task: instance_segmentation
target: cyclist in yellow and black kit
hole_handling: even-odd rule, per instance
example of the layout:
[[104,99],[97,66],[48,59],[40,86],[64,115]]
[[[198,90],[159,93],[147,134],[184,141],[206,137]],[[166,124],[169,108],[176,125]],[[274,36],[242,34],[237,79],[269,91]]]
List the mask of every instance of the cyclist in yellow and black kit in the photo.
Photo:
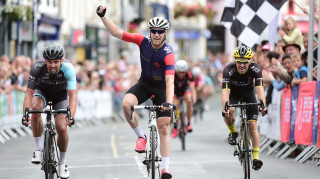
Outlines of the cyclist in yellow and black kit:
[[[226,66],[223,71],[222,92],[222,104],[224,105],[227,100],[231,104],[239,103],[238,102],[241,98],[247,103],[256,103],[255,90],[259,101],[261,100],[265,103],[265,97],[263,85],[262,71],[259,65],[251,61],[253,54],[252,50],[248,47],[243,45],[234,49],[233,55],[235,58],[234,62]],[[263,163],[259,158],[259,152],[260,138],[257,127],[258,110],[258,106],[249,106],[247,112],[249,124],[249,130],[253,146],[253,169],[258,170],[262,167]],[[230,131],[228,142],[231,145],[236,145],[236,138],[238,134],[234,126],[235,119],[234,114],[235,109],[234,107],[225,112],[225,110],[221,111],[225,114],[224,120]],[[263,116],[267,113],[267,109],[265,108],[260,110]]]

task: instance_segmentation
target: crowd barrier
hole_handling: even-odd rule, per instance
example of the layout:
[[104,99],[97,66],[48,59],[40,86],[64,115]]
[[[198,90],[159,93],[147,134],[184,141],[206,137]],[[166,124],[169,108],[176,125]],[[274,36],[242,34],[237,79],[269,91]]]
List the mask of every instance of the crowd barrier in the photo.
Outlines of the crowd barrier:
[[[107,122],[111,120],[123,120],[123,116],[121,116],[120,112],[114,111],[115,107],[117,104],[118,99],[116,99],[116,95],[108,91],[94,90],[78,90],[77,96],[78,100],[78,104],[76,113],[75,117],[76,121],[75,125],[71,128],[78,128],[85,127],[93,125],[100,125]],[[20,136],[32,135],[31,127],[25,127],[21,124],[21,120],[23,111],[23,104],[25,93],[20,91],[13,91],[8,94],[0,95],[0,142],[4,143],[13,138],[16,138]],[[43,119],[45,116],[43,114]]]
[[[273,88],[272,97],[272,102],[268,106],[269,113],[260,120],[259,121],[259,131],[262,137],[261,140],[261,147],[260,151],[263,152],[264,150],[269,149],[267,153],[269,155],[274,154],[278,158],[284,159],[290,156],[295,158],[295,161],[302,163],[306,162],[310,157],[315,164],[320,167],[320,128],[319,124],[320,118],[318,114],[319,108],[319,103],[320,81],[301,82],[300,86],[294,87],[287,86],[283,90],[279,91]],[[296,155],[298,148],[300,153]]]

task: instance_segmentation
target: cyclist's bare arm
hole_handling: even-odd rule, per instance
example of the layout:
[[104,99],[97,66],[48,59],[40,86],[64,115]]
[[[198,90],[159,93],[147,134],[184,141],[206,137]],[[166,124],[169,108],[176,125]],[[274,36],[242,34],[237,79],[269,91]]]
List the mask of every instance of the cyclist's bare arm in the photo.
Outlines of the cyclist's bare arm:
[[165,75],[166,85],[166,102],[167,102],[172,104],[173,100],[174,92],[174,75],[168,74],[169,75]]
[[230,89],[222,89],[222,102],[223,110],[225,106],[224,106],[227,101],[229,102]]
[[68,90],[69,100],[69,105],[71,113],[71,116],[74,116],[76,112],[77,102],[77,90],[73,89],[74,90]]
[[23,106],[23,114],[25,113],[25,109],[27,106],[30,110],[31,107],[33,94],[34,94],[35,90],[30,88],[27,88],[26,90]]
[[193,82],[194,83],[190,83],[189,86],[193,99],[193,102],[196,102],[197,100],[197,95],[195,87],[195,83]]
[[[266,100],[263,86],[256,86],[255,88],[256,90],[258,101],[262,100],[264,104],[266,104]],[[261,114],[264,116],[267,109],[266,106],[265,108]]]
[[[123,36],[123,30],[121,29],[117,26],[111,21],[106,17],[106,14],[105,16],[101,18],[101,19],[104,24],[106,28],[110,33],[113,36],[117,38],[122,40]],[[104,6],[100,6],[100,12],[102,12],[106,7]]]

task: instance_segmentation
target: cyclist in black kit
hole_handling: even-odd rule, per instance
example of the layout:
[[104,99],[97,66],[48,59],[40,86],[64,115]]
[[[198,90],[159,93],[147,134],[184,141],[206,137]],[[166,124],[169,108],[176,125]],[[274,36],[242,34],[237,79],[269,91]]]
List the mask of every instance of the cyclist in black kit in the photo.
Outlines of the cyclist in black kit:
[[[57,142],[60,153],[60,157],[58,162],[59,174],[61,178],[69,178],[69,171],[66,162],[66,155],[69,139],[67,131],[67,125],[71,125],[76,111],[77,103],[76,77],[76,73],[74,68],[70,61],[63,59],[64,53],[63,49],[56,45],[48,45],[43,52],[43,59],[39,59],[31,68],[23,106],[23,111],[27,107],[33,110],[41,110],[45,108],[48,101],[52,102],[54,110],[61,109],[65,109],[70,105],[71,117],[69,123],[65,114],[54,116],[56,129],[58,135]],[[41,136],[44,130],[41,114],[31,114],[31,121],[25,122],[25,116],[22,117],[23,124],[27,126],[31,123],[35,144],[35,151],[31,160],[32,163],[37,164],[41,164],[43,153],[43,148],[41,140]]]
[[[252,50],[248,47],[243,45],[234,49],[233,55],[235,58],[235,62],[230,64],[225,67],[223,71],[222,90],[222,100],[223,108],[226,101],[227,101],[231,104],[239,103],[238,102],[241,98],[247,103],[256,103],[255,90],[259,101],[261,100],[265,103],[265,96],[264,92],[263,85],[262,71],[259,65],[251,61],[253,54]],[[258,170],[262,167],[263,163],[259,158],[259,152],[260,138],[257,127],[258,110],[258,106],[249,106],[247,112],[248,119],[249,125],[249,130],[253,146],[253,169]],[[234,114],[235,108],[229,108],[228,112],[224,110],[222,111],[225,115],[224,120],[228,127],[230,131],[228,142],[231,145],[236,145],[236,138],[238,134],[234,126],[235,119]],[[260,110],[263,116],[267,113],[267,109],[265,108]]]

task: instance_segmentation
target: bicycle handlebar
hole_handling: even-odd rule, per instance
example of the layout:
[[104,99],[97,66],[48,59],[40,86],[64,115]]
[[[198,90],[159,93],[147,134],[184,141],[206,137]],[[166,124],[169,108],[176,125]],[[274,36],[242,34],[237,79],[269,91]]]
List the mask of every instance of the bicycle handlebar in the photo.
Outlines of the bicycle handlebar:
[[[263,109],[264,111],[265,106],[262,100],[260,98],[260,103],[245,103],[235,104],[231,104],[229,105],[227,100],[225,103],[225,111],[228,111],[228,108],[233,107],[238,107],[243,108],[241,107],[246,107],[254,105],[257,105],[261,107],[262,109],[261,111],[259,108],[260,113]],[[225,115],[226,114],[222,113],[222,116],[225,117]],[[267,114],[267,110],[266,113],[264,114]]]
[[[27,106],[25,109],[25,113],[24,115],[26,124],[28,122],[29,114],[34,113],[42,113],[51,114],[49,113],[54,114],[67,114],[68,119],[68,123],[70,121],[71,115],[70,107],[68,105],[67,109],[63,109],[53,110],[51,108],[52,103],[49,102],[50,109],[36,110],[29,110],[29,109]],[[74,121],[70,124],[73,125],[75,121],[73,120],[75,119],[71,119]]]
[[[151,106],[137,106],[131,105],[131,114],[130,121],[133,122],[134,122],[134,117],[133,113],[135,109],[145,109],[149,110],[154,111],[158,109],[160,109],[163,107],[161,106],[155,106],[157,105]],[[175,111],[176,109],[176,105],[173,105],[169,107],[169,110],[173,110],[174,111],[174,122],[176,122],[176,115]],[[173,117],[173,116],[171,117],[172,119]]]

